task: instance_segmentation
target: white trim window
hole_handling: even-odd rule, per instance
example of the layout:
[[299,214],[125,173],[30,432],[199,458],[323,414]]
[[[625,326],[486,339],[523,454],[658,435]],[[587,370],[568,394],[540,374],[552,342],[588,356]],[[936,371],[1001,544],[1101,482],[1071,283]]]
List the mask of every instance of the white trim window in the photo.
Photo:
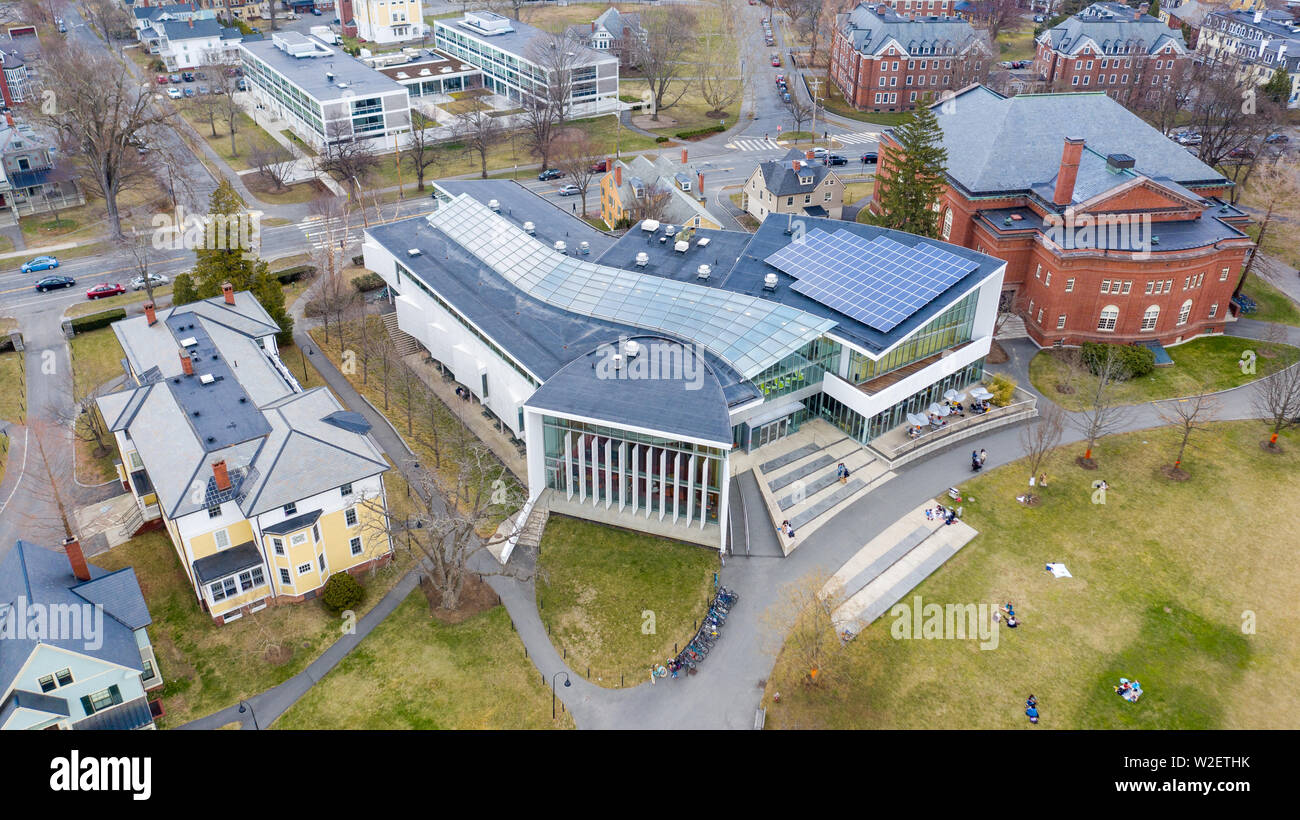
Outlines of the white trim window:
[[349,543],[350,547],[351,556],[358,556],[362,554],[362,539],[358,536],[351,538]]
[[230,541],[228,531],[224,529],[220,530],[214,531],[214,542],[218,550],[224,550],[230,546]]
[[1097,330],[1105,332],[1113,332],[1116,328],[1119,312],[1119,308],[1114,305],[1108,305],[1101,310]]
[[311,563],[307,563],[297,566],[297,574],[300,576],[311,573],[313,571],[313,567]]
[[1183,303],[1180,309],[1177,325],[1181,326],[1187,323],[1193,304],[1192,300],[1188,299]]
[[1159,317],[1160,309],[1158,305],[1151,305],[1145,310],[1140,329],[1142,331],[1150,331],[1155,329]]
[[214,603],[236,595],[238,591],[237,583],[234,577],[228,577],[209,584],[209,592]]
[[1075,278],[1068,278],[1064,289],[1066,293],[1072,292],[1074,289]]
[[358,517],[356,507],[350,507],[345,510],[345,524],[349,527],[355,527],[358,523]]
[[1208,318],[1214,319],[1217,316],[1218,303],[1213,303],[1210,308],[1208,315]]
[[292,586],[292,580],[290,570],[286,568],[279,568],[280,583],[284,586]]
[[1060,330],[1065,328],[1066,320],[1066,314],[1060,314],[1058,317],[1057,329]]

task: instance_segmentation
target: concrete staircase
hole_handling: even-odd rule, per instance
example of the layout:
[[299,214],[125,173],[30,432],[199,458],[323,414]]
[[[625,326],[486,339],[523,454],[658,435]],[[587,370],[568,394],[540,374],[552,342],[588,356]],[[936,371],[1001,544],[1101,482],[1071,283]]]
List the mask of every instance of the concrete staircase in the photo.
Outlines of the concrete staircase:
[[838,632],[855,636],[892,607],[977,535],[976,531],[959,520],[950,525],[926,519],[923,510],[934,505],[927,503],[904,516],[870,542],[834,574],[823,590],[823,595],[833,604],[832,619]]
[[1029,335],[1025,326],[1024,319],[1018,315],[1012,314],[1003,319],[1000,315],[999,320],[1003,322],[999,331],[996,335],[996,339],[1008,339],[1027,338]]
[[401,330],[398,325],[398,320],[396,312],[390,312],[382,316],[383,323],[396,349],[398,356],[404,356],[419,352],[422,348],[419,342],[412,336]]
[[524,524],[519,533],[516,543],[516,547],[537,548],[540,544],[549,516],[549,508],[540,504],[534,504]]

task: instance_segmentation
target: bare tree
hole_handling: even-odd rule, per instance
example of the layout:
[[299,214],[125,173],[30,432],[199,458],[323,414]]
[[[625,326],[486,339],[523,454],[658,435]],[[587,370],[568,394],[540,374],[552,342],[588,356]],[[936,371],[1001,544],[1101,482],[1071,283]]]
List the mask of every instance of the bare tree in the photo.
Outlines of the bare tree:
[[587,217],[587,195],[591,183],[601,173],[595,169],[600,158],[599,148],[586,133],[576,129],[557,140],[555,150],[555,166],[564,172],[569,182],[578,188],[581,200],[583,217]]
[[417,181],[417,191],[423,192],[425,188],[425,178],[430,167],[440,166],[445,160],[447,155],[435,141],[433,131],[437,122],[412,107],[411,112],[412,117],[410,139],[403,153],[414,170]]
[[136,274],[142,280],[147,303],[155,303],[155,281],[151,276],[150,268],[154,255],[154,250],[151,237],[132,229],[130,236],[122,239],[119,244],[130,257],[132,261],[132,267]]
[[974,0],[971,15],[972,22],[982,24],[993,40],[1005,29],[1016,25],[1020,19],[1022,11],[1016,0]]
[[1193,433],[1205,431],[1208,423],[1216,418],[1219,403],[1202,389],[1196,395],[1156,404],[1156,412],[1164,423],[1176,428],[1179,434],[1179,446],[1173,465],[1165,468],[1165,474],[1170,478],[1181,480],[1186,478],[1187,474],[1182,468],[1183,459]]
[[107,43],[111,46],[115,38],[131,30],[131,24],[124,6],[117,0],[81,0],[79,6],[85,18],[87,25]]
[[701,96],[710,109],[707,114],[711,119],[724,116],[728,107],[739,100],[744,90],[744,82],[739,70],[736,40],[725,31],[710,31],[700,34],[701,58],[697,65],[695,82]]
[[250,152],[250,162],[262,177],[274,184],[276,190],[282,190],[286,188],[294,165],[297,159],[290,150],[277,142],[271,141],[257,145]]
[[183,102],[191,111],[195,112],[196,118],[208,124],[213,138],[218,137],[217,125],[218,121],[225,122],[227,103],[218,87],[214,87],[213,91],[218,93],[200,94]]
[[1037,421],[1021,428],[1020,435],[1020,444],[1025,456],[1029,474],[1029,485],[1031,489],[1026,496],[1026,503],[1034,503],[1038,500],[1034,490],[1038,485],[1037,476],[1047,456],[1059,445],[1065,427],[1065,414],[1058,405],[1049,401],[1041,404]]
[[1254,383],[1253,405],[1256,412],[1269,426],[1271,433],[1270,438],[1263,444],[1269,452],[1282,452],[1277,438],[1281,432],[1300,423],[1300,352],[1288,348],[1285,353],[1273,361],[1268,373]]
[[66,414],[56,411],[44,418],[29,418],[29,429],[36,445],[35,454],[39,459],[30,459],[27,473],[33,481],[27,492],[33,501],[25,506],[20,528],[26,539],[58,544],[65,537],[79,537],[79,529],[75,514],[75,500],[68,491],[68,487],[73,485],[73,448],[57,419]]
[[1070,419],[1086,439],[1086,452],[1077,462],[1086,469],[1094,469],[1096,465],[1093,455],[1093,449],[1100,438],[1119,431],[1128,417],[1128,408],[1117,403],[1114,394],[1114,385],[1128,378],[1129,372],[1114,345],[1107,345],[1090,367],[1097,380],[1089,392],[1086,406]]
[[1264,213],[1258,220],[1258,232],[1255,245],[1251,248],[1249,257],[1241,278],[1243,282],[1254,266],[1256,259],[1263,250],[1268,233],[1275,217],[1280,215],[1283,221],[1290,222],[1297,218],[1300,207],[1300,185],[1297,180],[1300,169],[1294,161],[1288,160],[1266,165],[1251,189],[1258,207],[1263,207]]
[[639,222],[646,219],[664,221],[673,194],[671,189],[665,184],[657,180],[648,184],[639,192],[635,192],[633,200],[627,209],[628,215],[632,222]]
[[464,143],[467,149],[478,155],[482,179],[487,179],[487,154],[500,139],[503,129],[499,119],[492,116],[488,110],[473,110],[457,118],[454,128],[460,141]]
[[329,343],[329,325],[332,318],[341,352],[345,349],[343,326],[345,317],[351,314],[361,296],[344,273],[344,253],[352,215],[352,209],[349,200],[324,194],[311,202],[309,210],[316,219],[319,240],[311,253],[321,278],[305,307],[311,314],[322,316],[326,343]]
[[1200,160],[1213,168],[1229,159],[1234,151],[1252,150],[1261,143],[1263,138],[1276,129],[1282,115],[1281,108],[1248,81],[1243,85],[1242,78],[1248,68],[1236,56],[1191,63],[1178,82],[1185,88],[1182,92],[1169,91],[1182,101],[1181,121],[1202,136],[1197,149]]
[[333,174],[350,185],[354,198],[360,194],[361,182],[379,163],[379,159],[368,141],[354,138],[350,132],[350,123],[343,121],[333,121],[328,125],[326,143],[318,158],[317,166],[320,171]]
[[683,33],[696,30],[696,15],[688,7],[677,5],[670,8],[647,9],[640,17],[644,35],[632,45],[635,61],[649,88],[652,101],[651,120],[658,122],[660,110],[665,110],[678,103],[690,88],[689,65],[682,57]]
[[802,131],[802,124],[811,120],[814,113],[813,103],[803,100],[798,94],[791,94],[791,100],[787,105],[793,121],[795,133]]
[[819,572],[786,584],[780,591],[777,604],[764,615],[765,631],[788,662],[802,683],[816,684],[825,679],[825,667],[830,658],[841,646],[832,620],[833,600],[827,593],[829,577]]
[[239,77],[234,74],[232,66],[226,65],[218,54],[209,54],[203,64],[212,70],[208,72],[212,82],[217,111],[228,130],[231,143],[231,156],[238,156],[236,136],[243,110],[235,95],[239,92]]
[[836,10],[833,0],[788,0],[786,7],[798,35],[808,46],[809,66],[816,66],[818,53],[824,37],[830,30]]
[[522,101],[527,147],[541,161],[543,170],[548,169],[553,144],[570,114],[575,69],[585,48],[575,36],[567,32],[563,34],[550,34],[535,38],[528,46],[528,58],[539,67],[542,75],[533,87],[533,93],[525,95]]
[[151,89],[135,80],[125,65],[109,56],[90,52],[75,44],[62,41],[55,46],[47,48],[45,83],[53,92],[55,104],[51,112],[42,112],[42,119],[58,135],[60,144],[83,169],[83,176],[93,191],[104,199],[109,233],[114,240],[123,237],[118,201],[119,194],[147,178],[148,170],[133,143],[156,127],[168,124],[171,115],[153,106]]

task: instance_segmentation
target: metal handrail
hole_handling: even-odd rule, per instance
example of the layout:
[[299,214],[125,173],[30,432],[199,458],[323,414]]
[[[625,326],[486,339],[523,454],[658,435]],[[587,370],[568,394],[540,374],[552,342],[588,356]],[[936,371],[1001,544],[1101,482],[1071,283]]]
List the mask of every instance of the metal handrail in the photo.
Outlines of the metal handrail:
[[1031,398],[993,409],[981,414],[962,418],[937,430],[922,433],[920,437],[906,442],[888,453],[890,459],[930,443],[947,437],[978,422],[985,421],[989,419],[1013,414],[1017,408],[1023,408],[1036,405],[1036,398]]

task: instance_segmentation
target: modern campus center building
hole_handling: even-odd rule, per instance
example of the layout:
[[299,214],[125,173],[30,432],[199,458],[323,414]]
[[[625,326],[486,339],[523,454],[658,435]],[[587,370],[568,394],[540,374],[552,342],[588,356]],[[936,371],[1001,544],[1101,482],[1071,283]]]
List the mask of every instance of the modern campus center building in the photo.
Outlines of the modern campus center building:
[[[521,103],[531,98],[544,98],[549,87],[563,87],[564,82],[554,76],[557,71],[568,71],[569,99],[566,114],[568,118],[588,117],[618,111],[619,57],[598,51],[488,11],[466,12],[461,19],[434,20],[434,45],[437,50],[477,67],[483,72],[483,86],[495,93]],[[561,43],[570,49],[562,57],[548,54],[547,49]]]
[[600,232],[508,181],[439,181],[435,213],[367,229],[364,250],[366,267],[381,274],[394,294],[399,327],[418,341],[507,428],[526,443],[530,501],[549,491],[550,510],[604,520],[718,546],[724,537],[733,453],[755,451],[798,430],[810,418],[824,418],[864,445],[905,423],[905,413],[923,411],[945,391],[978,382],[989,349],[1005,262],[970,250],[878,227],[819,218],[769,218],[755,234],[640,222],[619,240]]

